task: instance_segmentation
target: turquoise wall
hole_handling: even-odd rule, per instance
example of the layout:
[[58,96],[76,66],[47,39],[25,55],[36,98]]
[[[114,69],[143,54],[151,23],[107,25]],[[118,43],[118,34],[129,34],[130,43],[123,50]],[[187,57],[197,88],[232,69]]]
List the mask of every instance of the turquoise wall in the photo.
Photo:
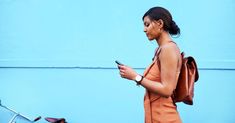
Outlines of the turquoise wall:
[[[162,6],[170,10],[176,22],[181,29],[181,36],[174,39],[182,50],[188,55],[194,56],[197,61],[200,74],[200,78],[195,87],[195,101],[193,106],[189,106],[184,104],[178,104],[178,108],[184,123],[231,123],[235,122],[234,114],[235,114],[234,98],[235,88],[234,79],[235,81],[235,57],[234,53],[235,37],[235,1],[231,0],[205,0],[191,1],[183,0],[179,1],[153,0],[144,1],[126,0],[111,1],[107,0],[87,0],[85,1],[77,0],[0,0],[0,99],[3,105],[7,106],[24,115],[32,119],[38,116],[47,117],[65,117],[69,123],[143,123],[144,119],[143,102],[144,88],[135,86],[134,82],[123,79],[119,77],[114,61],[118,60],[125,64],[137,68],[138,73],[143,73],[144,68],[150,63],[154,50],[158,46],[153,42],[149,42],[143,31],[142,15],[151,7],[156,6]],[[14,114],[0,107],[0,123],[7,123]],[[17,123],[22,123],[27,122],[17,118]],[[47,123],[42,118],[38,123]]]

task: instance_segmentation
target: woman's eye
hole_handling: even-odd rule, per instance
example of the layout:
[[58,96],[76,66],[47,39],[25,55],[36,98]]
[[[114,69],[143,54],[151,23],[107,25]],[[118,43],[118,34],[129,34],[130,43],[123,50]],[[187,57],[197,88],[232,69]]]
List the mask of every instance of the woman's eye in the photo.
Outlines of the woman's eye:
[[147,23],[143,24],[147,27],[150,25]]

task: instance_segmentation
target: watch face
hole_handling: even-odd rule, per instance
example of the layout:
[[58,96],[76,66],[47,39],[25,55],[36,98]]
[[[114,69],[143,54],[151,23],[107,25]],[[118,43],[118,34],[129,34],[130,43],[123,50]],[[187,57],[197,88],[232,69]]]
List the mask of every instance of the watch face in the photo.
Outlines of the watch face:
[[141,76],[139,75],[137,75],[135,79],[138,83],[141,79]]

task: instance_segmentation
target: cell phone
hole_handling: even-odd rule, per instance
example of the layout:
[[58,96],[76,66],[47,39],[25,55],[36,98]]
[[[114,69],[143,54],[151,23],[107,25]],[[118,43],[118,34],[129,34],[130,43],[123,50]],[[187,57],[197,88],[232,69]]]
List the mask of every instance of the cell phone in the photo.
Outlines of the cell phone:
[[122,63],[116,60],[115,62],[119,65],[124,65]]

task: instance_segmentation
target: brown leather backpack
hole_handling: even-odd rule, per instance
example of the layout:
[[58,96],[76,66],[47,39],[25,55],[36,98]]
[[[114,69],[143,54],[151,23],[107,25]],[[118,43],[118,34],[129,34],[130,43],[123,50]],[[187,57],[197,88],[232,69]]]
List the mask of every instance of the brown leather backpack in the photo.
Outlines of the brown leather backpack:
[[[185,57],[183,52],[181,53],[182,61],[182,65],[179,76],[176,88],[173,92],[172,97],[172,98],[175,103],[180,102],[184,102],[184,103],[189,105],[193,105],[194,89],[194,83],[198,80],[199,76],[198,69],[196,63],[196,62],[192,56]],[[160,62],[158,59],[158,64],[160,67]],[[158,52],[157,56],[157,58],[159,54]]]
[[194,89],[194,84],[198,79],[199,77],[198,70],[196,62],[192,56],[184,57],[184,53],[183,52],[181,53],[182,59],[182,65],[176,88],[173,93],[172,97],[173,97],[174,102],[184,102],[184,103],[189,105],[193,105]]

